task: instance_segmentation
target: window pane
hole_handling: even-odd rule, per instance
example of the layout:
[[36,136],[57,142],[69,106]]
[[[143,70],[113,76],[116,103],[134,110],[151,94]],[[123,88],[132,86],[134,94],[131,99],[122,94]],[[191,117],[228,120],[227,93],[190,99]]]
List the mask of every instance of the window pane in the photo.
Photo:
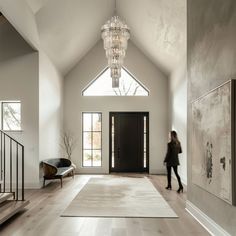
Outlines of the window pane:
[[21,130],[21,104],[19,103],[2,103],[3,112],[2,117],[3,115],[3,130]]
[[119,88],[112,88],[112,80],[110,74],[110,69],[107,69],[96,78],[83,92],[83,96],[148,96],[149,94],[148,90],[133,76],[125,69],[121,68],[121,76],[119,80]]
[[93,150],[93,166],[101,166],[101,150]]
[[85,150],[83,153],[83,166],[92,166],[92,155],[91,150]]
[[146,152],[146,134],[144,134],[144,152]]
[[101,125],[102,118],[102,114],[100,113],[92,113],[94,112],[89,113],[85,112],[87,113],[83,113],[83,135],[82,133],[83,139],[83,166],[88,167],[97,167],[102,165],[101,160],[102,150],[101,152],[102,146],[102,123]]
[[114,133],[114,116],[112,116],[112,133]]
[[144,153],[144,168],[146,168],[146,153]]
[[112,134],[112,152],[114,152],[114,134]]
[[92,114],[87,113],[83,113],[83,131],[91,131],[91,127],[92,123],[91,124],[92,119],[90,118],[92,118]]
[[116,167],[115,166],[114,155],[114,151],[112,154],[112,168]]
[[146,133],[146,116],[144,116],[144,133]]
[[94,113],[93,116],[93,131],[101,131],[101,114],[97,113]]
[[90,132],[84,132],[83,135],[83,149],[92,149],[92,144],[91,146],[92,138],[92,133]]
[[101,132],[93,132],[93,149],[101,149]]

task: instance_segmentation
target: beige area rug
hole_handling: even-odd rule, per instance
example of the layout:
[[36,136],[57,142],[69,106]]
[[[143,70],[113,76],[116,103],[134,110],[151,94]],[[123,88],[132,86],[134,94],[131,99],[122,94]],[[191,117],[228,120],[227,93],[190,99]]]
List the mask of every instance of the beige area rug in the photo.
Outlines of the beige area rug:
[[169,217],[173,218],[178,217],[161,195],[147,178],[132,178],[128,177],[108,176],[110,177],[98,178],[91,178],[74,199],[63,213],[62,216],[71,217],[133,217],[146,218]]

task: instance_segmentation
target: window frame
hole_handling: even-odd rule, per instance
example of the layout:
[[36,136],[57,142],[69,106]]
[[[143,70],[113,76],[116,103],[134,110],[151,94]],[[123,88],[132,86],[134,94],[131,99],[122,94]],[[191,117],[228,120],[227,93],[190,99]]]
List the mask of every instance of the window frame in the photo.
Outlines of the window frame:
[[149,97],[150,95],[150,90],[139,80],[130,72],[129,71],[126,67],[122,66],[122,69],[140,86],[147,92],[147,95],[86,95],[84,94],[89,87],[93,84],[108,70],[109,70],[109,67],[105,67],[97,76],[84,87],[81,93],[81,96],[84,97]]
[[[82,168],[102,168],[102,152],[103,154],[102,147],[102,131],[103,133],[102,126],[102,112],[82,112],[82,164]],[[90,134],[96,133],[100,133],[101,135],[101,148],[99,149],[96,148],[96,149],[93,148],[93,134],[91,137],[91,149],[84,148],[84,133],[92,133]],[[101,118],[101,130],[99,131],[93,131],[93,114],[99,114]],[[94,150],[97,151],[101,151],[101,165],[99,166],[94,166],[93,163],[93,152]],[[88,131],[84,130],[84,114],[90,114],[91,116],[91,131]],[[92,156],[91,165],[89,166],[84,166],[84,151],[87,151],[85,150],[91,151]]]
[[[0,129],[5,132],[21,132],[23,131],[22,126],[22,105],[21,101],[0,101],[1,111],[1,120]],[[15,130],[11,129],[13,130],[4,129],[4,104],[20,104],[20,128],[19,130]]]

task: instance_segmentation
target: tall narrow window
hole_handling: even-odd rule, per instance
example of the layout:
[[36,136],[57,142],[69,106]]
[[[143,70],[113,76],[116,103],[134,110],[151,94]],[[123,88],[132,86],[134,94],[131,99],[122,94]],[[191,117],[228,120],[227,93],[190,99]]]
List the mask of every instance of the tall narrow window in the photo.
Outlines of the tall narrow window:
[[114,141],[115,131],[114,124],[115,126],[115,119],[114,121],[115,117],[113,115],[112,118],[112,163],[111,164],[113,169],[115,166],[115,156],[114,149],[115,151],[114,145],[115,145]]
[[144,140],[143,138],[144,142],[144,157],[143,161],[144,159],[143,167],[146,168],[147,166],[147,117],[145,116],[143,117],[144,125]]
[[83,115],[83,158],[82,163],[83,161],[83,167],[99,167],[101,166],[102,156],[102,114],[100,113],[93,113],[95,112],[90,113],[84,112]]
[[5,130],[6,131],[20,131],[21,129],[21,103],[19,102],[2,102],[1,105],[2,106],[1,111],[1,129]]

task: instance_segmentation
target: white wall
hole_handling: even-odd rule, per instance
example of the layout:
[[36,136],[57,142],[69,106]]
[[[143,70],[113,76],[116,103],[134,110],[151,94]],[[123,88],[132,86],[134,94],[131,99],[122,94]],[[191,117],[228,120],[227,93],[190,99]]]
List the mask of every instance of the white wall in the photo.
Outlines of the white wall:
[[25,184],[26,188],[37,188],[41,186],[39,179],[41,175],[39,172],[39,165],[41,160],[56,157],[60,157],[60,136],[62,128],[63,104],[63,78],[45,54],[41,50],[39,53],[32,50],[32,49],[12,26],[8,21],[0,23],[0,101],[9,100],[20,100],[22,105],[22,132],[12,132],[9,134],[25,145]]
[[177,131],[180,140],[182,145],[182,149],[183,153],[179,155],[180,165],[178,168],[183,183],[187,184],[187,85],[186,64],[186,60],[183,59],[184,63],[183,63],[173,72],[169,78],[169,119],[170,117],[169,129]]
[[14,27],[25,39],[31,46],[35,49],[39,47],[39,39],[36,22],[35,17],[32,11],[29,6],[25,1],[13,0],[0,0],[0,10],[9,21]]
[[[168,80],[138,49],[132,42],[129,42],[127,54],[125,61],[125,67],[150,90],[150,97],[82,97],[81,94],[83,89],[107,66],[107,62],[104,51],[101,39],[94,47],[75,67],[66,77],[64,83],[65,100],[64,105],[64,120],[65,130],[73,131],[77,138],[77,145],[72,156],[73,161],[77,166],[78,173],[109,173],[109,111],[148,111],[150,118],[150,173],[164,173],[165,169],[163,165],[163,160],[165,155],[168,132]],[[83,111],[97,111],[102,112],[102,161],[102,168],[82,168],[82,125],[81,117]]]
[[38,162],[38,53],[32,53],[31,54],[27,54],[5,61],[0,62],[0,101],[9,100],[17,100],[21,101],[22,127],[22,132],[12,132],[9,134],[20,142],[25,146],[25,186],[28,188],[34,187],[38,187],[38,177],[39,173]]
[[60,138],[63,127],[62,128],[63,105],[63,77],[59,73],[48,57],[41,51],[39,54],[39,161],[52,158],[57,158],[61,156],[60,151]]
[[38,53],[33,51],[8,22],[3,23],[5,24],[0,24],[0,47],[1,51],[0,56],[0,101],[11,100],[15,101],[17,100],[21,101],[22,125],[22,132],[12,132],[9,134],[18,140],[25,146],[25,184],[27,188],[38,187],[38,177],[39,173],[38,162],[38,126],[39,122],[38,117]]

